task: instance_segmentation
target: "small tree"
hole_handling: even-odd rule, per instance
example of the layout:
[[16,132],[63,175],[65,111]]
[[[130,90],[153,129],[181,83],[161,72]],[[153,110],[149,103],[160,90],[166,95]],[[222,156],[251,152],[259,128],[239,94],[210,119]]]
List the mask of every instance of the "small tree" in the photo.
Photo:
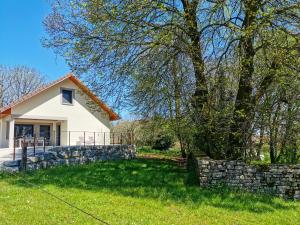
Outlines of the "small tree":
[[162,150],[167,150],[173,146],[174,144],[174,137],[171,135],[167,133],[163,133],[165,134],[160,134],[156,136],[153,142],[154,142],[152,146],[153,149]]

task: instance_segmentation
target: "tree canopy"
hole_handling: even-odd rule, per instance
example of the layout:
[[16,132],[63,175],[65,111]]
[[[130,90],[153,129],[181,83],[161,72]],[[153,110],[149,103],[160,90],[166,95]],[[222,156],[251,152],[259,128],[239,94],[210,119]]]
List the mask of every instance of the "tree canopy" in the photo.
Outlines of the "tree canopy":
[[[258,154],[260,147],[253,146],[258,136],[269,137],[270,155],[274,146],[282,152],[287,148],[286,142],[293,142],[292,149],[300,149],[295,140],[299,137],[299,132],[294,132],[299,123],[290,121],[299,118],[299,46],[300,4],[298,0],[234,0],[224,1],[198,0],[132,1],[78,0],[74,1],[54,0],[52,4],[52,11],[44,22],[48,35],[44,42],[45,46],[53,48],[57,53],[65,57],[77,75],[83,76],[94,90],[108,96],[121,106],[130,105],[135,111],[147,117],[162,116],[170,122],[178,138],[182,144],[183,154],[187,151],[183,146],[193,146],[191,150],[200,150],[214,158],[248,159]],[[280,132],[295,135],[294,141],[282,135],[278,141]],[[276,155],[273,161],[280,160]]]
[[0,107],[5,106],[14,101],[20,99],[24,95],[28,94],[34,91],[40,87],[45,84],[45,77],[35,69],[24,66],[8,67],[0,64]]

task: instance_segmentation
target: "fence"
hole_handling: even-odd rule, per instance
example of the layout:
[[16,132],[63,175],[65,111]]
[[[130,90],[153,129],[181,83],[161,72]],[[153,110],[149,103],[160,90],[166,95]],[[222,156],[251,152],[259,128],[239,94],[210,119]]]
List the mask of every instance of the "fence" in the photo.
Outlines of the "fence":
[[52,131],[54,132],[48,132],[38,136],[36,134],[30,135],[15,136],[14,138],[13,157],[14,161],[16,157],[16,149],[25,146],[33,149],[33,154],[35,155],[37,149],[41,149],[45,152],[47,148],[59,146],[81,146],[112,145],[134,145],[134,137],[133,133],[129,132],[99,132],[77,131],[62,131],[58,132]]

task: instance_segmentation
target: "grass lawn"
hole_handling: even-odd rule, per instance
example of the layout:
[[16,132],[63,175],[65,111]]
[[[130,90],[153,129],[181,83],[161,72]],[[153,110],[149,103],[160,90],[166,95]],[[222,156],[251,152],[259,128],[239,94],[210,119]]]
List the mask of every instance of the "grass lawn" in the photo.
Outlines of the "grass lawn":
[[180,157],[181,155],[180,149],[176,148],[171,148],[171,149],[167,151],[163,151],[152,149],[151,147],[145,146],[143,147],[137,148],[138,155],[141,157],[146,157],[150,156],[152,158],[168,159],[172,159]]
[[[300,203],[286,201],[268,196],[250,194],[245,192],[231,191],[225,188],[213,189],[202,189],[192,184],[186,171],[167,159],[137,159],[132,161],[100,162],[83,166],[65,167],[56,168],[18,175],[27,180],[54,194],[99,217],[110,224],[136,224],[140,225],[171,224],[258,224],[288,224],[295,225],[300,224]],[[3,174],[0,177],[0,224],[18,225],[69,224],[101,224],[42,192],[38,188],[29,186],[22,179]]]

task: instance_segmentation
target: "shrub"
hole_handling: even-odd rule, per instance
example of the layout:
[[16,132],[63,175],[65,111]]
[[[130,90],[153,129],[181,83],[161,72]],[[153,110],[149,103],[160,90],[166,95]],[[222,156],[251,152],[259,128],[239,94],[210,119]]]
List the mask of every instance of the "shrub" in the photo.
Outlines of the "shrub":
[[174,139],[171,135],[165,134],[160,134],[159,136],[158,134],[156,138],[155,136],[155,140],[154,140],[152,148],[154,149],[161,150],[167,150],[174,145]]
[[153,151],[153,150],[151,146],[140,146],[142,147],[138,147],[137,150],[139,152],[143,152],[148,153]]

